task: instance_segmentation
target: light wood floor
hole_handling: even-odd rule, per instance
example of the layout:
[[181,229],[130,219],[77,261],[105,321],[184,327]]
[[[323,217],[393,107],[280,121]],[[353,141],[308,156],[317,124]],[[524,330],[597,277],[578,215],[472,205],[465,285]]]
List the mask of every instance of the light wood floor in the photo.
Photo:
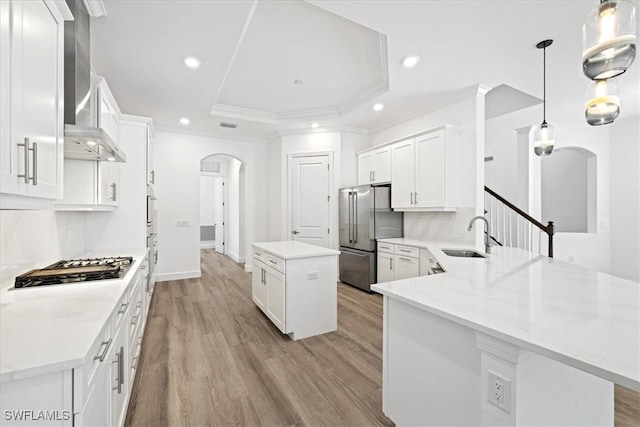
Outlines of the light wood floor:
[[[251,277],[237,264],[211,250],[202,251],[202,278],[157,283],[147,323],[142,355],[126,419],[126,426],[213,426],[232,425],[265,426],[301,425],[312,426],[357,426],[394,425],[381,411],[382,297],[365,293],[340,283],[338,289],[338,331],[294,342],[281,334],[251,301]],[[640,426],[640,394],[616,386],[616,427]]]

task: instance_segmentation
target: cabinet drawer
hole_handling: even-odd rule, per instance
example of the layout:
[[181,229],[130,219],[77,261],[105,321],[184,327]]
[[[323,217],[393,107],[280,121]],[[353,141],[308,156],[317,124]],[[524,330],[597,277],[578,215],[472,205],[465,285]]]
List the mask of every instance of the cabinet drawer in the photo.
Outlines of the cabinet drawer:
[[266,264],[279,271],[284,273],[285,269],[285,261],[282,259],[274,256],[270,254],[266,254]]
[[386,243],[378,242],[377,247],[379,252],[383,252],[393,254],[394,252],[394,245],[389,243]]
[[395,254],[417,258],[419,258],[419,248],[410,246],[400,245],[395,245]]
[[261,250],[254,248],[253,249],[253,256],[254,260],[263,261],[261,262],[266,262],[266,253]]

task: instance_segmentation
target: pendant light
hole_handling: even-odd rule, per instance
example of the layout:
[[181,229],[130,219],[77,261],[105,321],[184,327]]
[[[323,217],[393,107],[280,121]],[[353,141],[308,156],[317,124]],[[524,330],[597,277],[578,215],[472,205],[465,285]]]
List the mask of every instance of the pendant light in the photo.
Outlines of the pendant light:
[[529,137],[534,147],[534,153],[539,156],[546,156],[550,155],[554,147],[554,128],[546,122],[546,48],[552,44],[554,40],[548,39],[540,42],[535,46],[539,49],[543,49],[543,122],[538,126],[533,127],[530,131]]
[[635,9],[630,0],[600,0],[600,4],[590,12],[583,27],[583,72],[590,80],[599,80],[611,78],[624,73],[635,59],[636,44],[635,23]]
[[590,81],[587,91],[585,107],[585,116],[587,123],[593,126],[609,124],[613,122],[618,117],[620,110],[620,100],[618,94],[618,82],[616,78],[611,79]]

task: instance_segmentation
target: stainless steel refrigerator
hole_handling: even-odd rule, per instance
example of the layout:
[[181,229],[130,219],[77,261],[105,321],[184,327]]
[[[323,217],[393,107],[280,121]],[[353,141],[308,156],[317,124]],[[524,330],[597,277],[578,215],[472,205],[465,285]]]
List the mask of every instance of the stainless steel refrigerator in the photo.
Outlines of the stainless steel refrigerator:
[[377,268],[376,239],[399,237],[403,237],[403,213],[391,211],[391,185],[372,186],[371,184],[340,189],[339,200],[339,241],[341,253],[339,259],[340,281],[370,292],[370,285],[376,282]]

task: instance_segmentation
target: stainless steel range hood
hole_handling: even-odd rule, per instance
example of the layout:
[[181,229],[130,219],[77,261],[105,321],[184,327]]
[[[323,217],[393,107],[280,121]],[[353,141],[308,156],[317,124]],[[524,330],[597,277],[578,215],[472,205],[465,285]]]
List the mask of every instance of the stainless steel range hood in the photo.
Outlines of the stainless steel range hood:
[[70,159],[125,162],[126,156],[104,130],[99,127],[97,103],[92,101],[90,58],[90,18],[85,7],[83,0],[66,0],[75,20],[65,22],[64,41],[65,54],[64,63],[64,97],[65,101],[64,116],[64,157]]

